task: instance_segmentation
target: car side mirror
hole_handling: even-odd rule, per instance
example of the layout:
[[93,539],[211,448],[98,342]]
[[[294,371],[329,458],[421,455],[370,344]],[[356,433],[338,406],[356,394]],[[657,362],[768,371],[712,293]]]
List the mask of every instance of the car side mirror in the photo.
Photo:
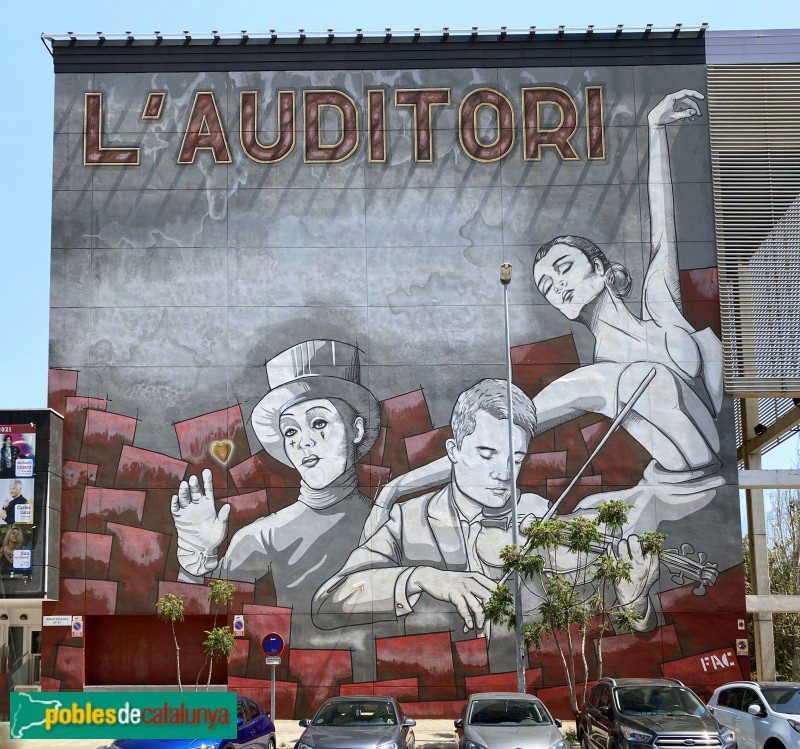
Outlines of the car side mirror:
[[239,728],[242,726],[244,722],[242,718],[241,717],[237,717],[237,728]]
[[457,729],[463,729],[464,725],[463,719],[458,719],[454,721],[454,727]]
[[299,721],[299,725],[304,728],[309,726],[310,724],[310,720],[308,719],[303,719]]
[[556,727],[561,728],[562,726],[563,725],[561,720],[556,718],[554,720]]
[[761,705],[756,703],[748,705],[747,712],[754,716],[762,716],[766,714]]
[[411,718],[405,718],[403,722],[403,726],[406,727],[412,727],[416,726],[416,720],[415,720]]
[[611,708],[610,706],[604,705],[605,706],[600,706],[598,709],[601,714],[605,717],[607,718],[611,718],[612,717],[612,713]]

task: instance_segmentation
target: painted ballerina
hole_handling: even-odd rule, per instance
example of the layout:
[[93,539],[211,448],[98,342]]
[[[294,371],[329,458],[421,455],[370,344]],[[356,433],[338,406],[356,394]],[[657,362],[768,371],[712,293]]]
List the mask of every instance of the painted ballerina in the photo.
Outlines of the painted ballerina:
[[[648,191],[650,210],[651,251],[644,281],[641,309],[634,313],[625,301],[632,288],[631,275],[623,265],[610,261],[594,241],[569,234],[552,239],[537,250],[533,264],[533,277],[539,293],[568,319],[584,324],[595,337],[593,362],[558,378],[533,397],[540,433],[587,413],[599,413],[612,419],[623,411],[629,399],[648,375],[654,378],[620,423],[653,457],[628,498],[634,506],[629,518],[632,530],[652,529],[654,521],[676,520],[702,508],[715,496],[715,489],[724,482],[720,475],[719,442],[716,420],[722,401],[722,345],[711,329],[696,331],[683,314],[681,306],[673,193],[666,126],[700,116],[701,93],[686,89],[667,95],[648,115],[649,159]],[[392,480],[378,498],[367,528],[371,531],[382,524],[392,503],[406,492],[434,486],[446,480],[447,460],[443,459]],[[587,512],[608,496],[600,494],[584,498],[577,509]]]

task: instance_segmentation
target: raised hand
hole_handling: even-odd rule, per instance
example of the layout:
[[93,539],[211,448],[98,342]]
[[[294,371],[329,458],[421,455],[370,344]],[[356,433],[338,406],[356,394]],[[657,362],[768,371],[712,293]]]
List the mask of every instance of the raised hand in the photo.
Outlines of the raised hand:
[[485,621],[483,605],[496,586],[496,582],[478,572],[466,572],[442,570],[424,566],[416,568],[410,577],[407,586],[409,593],[426,592],[435,598],[452,603],[463,620],[465,633],[472,629],[483,630]]
[[706,98],[700,92],[689,89],[684,89],[668,95],[648,113],[648,122],[651,127],[663,126],[686,119],[692,119],[702,115],[701,111],[697,102]]
[[202,491],[197,477],[193,475],[188,482],[182,480],[177,495],[172,496],[171,509],[178,537],[178,560],[181,567],[189,573],[196,576],[203,576],[214,570],[218,564],[217,550],[226,536],[230,506],[226,503],[217,514],[215,506],[212,473],[206,468],[202,473],[203,481]]

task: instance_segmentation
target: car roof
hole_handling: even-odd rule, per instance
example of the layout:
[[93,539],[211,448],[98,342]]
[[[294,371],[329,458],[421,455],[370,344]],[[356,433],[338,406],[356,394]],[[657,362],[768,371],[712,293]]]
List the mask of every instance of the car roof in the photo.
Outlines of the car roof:
[[330,703],[349,702],[365,700],[383,702],[396,702],[395,698],[390,696],[365,694],[355,694],[353,695],[337,696],[329,698],[325,703]]
[[508,698],[525,699],[541,701],[538,697],[526,693],[516,692],[486,692],[482,693],[474,693],[469,696],[469,700],[482,699],[506,699]]
[[624,687],[635,686],[639,687],[652,686],[675,686],[682,687],[685,685],[678,680],[667,678],[613,678],[605,677],[597,683],[608,683],[615,687]]
[[754,686],[764,688],[784,687],[793,688],[800,688],[800,682],[776,681],[761,681],[741,680],[739,681],[729,682],[717,688],[719,690],[726,688],[741,686]]

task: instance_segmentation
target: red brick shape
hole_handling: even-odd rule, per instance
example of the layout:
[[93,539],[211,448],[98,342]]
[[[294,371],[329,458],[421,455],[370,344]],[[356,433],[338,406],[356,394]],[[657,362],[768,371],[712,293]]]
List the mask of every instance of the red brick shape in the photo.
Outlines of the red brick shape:
[[113,486],[119,457],[123,448],[133,443],[137,421],[135,418],[109,412],[90,409],[86,411],[86,417],[80,459],[98,465],[97,483],[106,486]]
[[159,599],[166,594],[171,593],[184,598],[184,616],[213,614],[209,598],[209,589],[205,584],[195,583],[189,583],[166,581],[160,581],[158,587],[158,597]]
[[67,396],[73,395],[77,392],[78,370],[54,369],[49,369],[48,374],[48,407],[63,415],[65,414],[65,400]]
[[94,486],[87,486],[83,497],[80,518],[89,532],[101,533],[105,532],[107,523],[112,522],[135,526],[140,525],[143,517],[146,495],[146,491],[111,489]]
[[166,553],[169,545],[169,537],[156,532],[127,526],[116,523],[108,523],[107,531],[114,536],[110,569],[111,577],[119,582],[116,609],[117,614],[140,614],[147,611],[154,611],[158,595],[158,583],[163,577]]
[[463,684],[466,677],[489,674],[488,652],[486,638],[481,637],[465,640],[457,641],[452,644],[455,679],[457,684]]
[[[575,484],[559,506],[558,511],[559,515],[569,514],[580,500],[586,497],[602,491],[602,476],[583,475]],[[546,496],[551,502],[557,500],[568,486],[572,479],[565,476],[565,478],[548,479],[546,485]]]
[[[214,488],[225,489],[227,486],[227,466],[238,464],[251,455],[240,407],[236,406],[209,413],[179,422],[174,425],[178,440],[181,458],[191,465],[191,473],[195,473],[199,476],[204,468],[212,471]],[[230,450],[224,463],[220,457],[212,454],[212,443],[229,441],[230,445],[219,445],[218,450]]]
[[61,681],[61,686],[63,691],[82,691],[84,682],[84,651],[83,647],[71,647],[60,645],[57,650],[54,676]]
[[419,684],[417,678],[399,679],[382,682],[368,682],[348,684],[343,684],[340,688],[340,696],[369,694],[370,695],[395,697],[399,701],[416,701],[419,697]]
[[241,463],[230,468],[229,472],[238,491],[254,490],[266,488],[268,492],[269,511],[274,512],[296,501],[299,492],[300,478],[295,470],[278,462],[262,450]]
[[86,413],[88,409],[92,409],[105,412],[108,403],[105,399],[93,398],[83,396],[67,395],[64,402],[63,455],[67,458],[78,458],[81,453],[86,420]]
[[[512,692],[517,692],[517,673],[515,671],[467,677],[465,681],[466,695],[483,692],[501,691]],[[541,685],[542,681],[542,668],[526,668],[525,675],[526,690],[531,690]]]
[[295,715],[312,715],[326,699],[337,695],[341,684],[352,681],[352,668],[350,650],[317,650],[291,649],[289,655],[289,668],[290,678],[299,682],[295,707]]
[[381,412],[381,425],[387,429],[383,458],[383,464],[392,468],[395,476],[409,471],[404,437],[425,433],[433,429],[427,404],[424,397],[423,391],[419,389],[380,402]]
[[114,484],[115,488],[137,488],[156,489],[161,488],[170,489],[175,492],[186,473],[187,463],[158,453],[125,444],[122,448]]
[[650,678],[659,677],[661,669],[659,665],[658,653],[661,652],[661,660],[672,660],[682,655],[681,646],[674,626],[666,625],[644,633],[635,633],[604,637],[602,642],[603,662],[603,675]]
[[[609,488],[634,486],[641,480],[644,469],[653,457],[623,428],[619,428],[609,439],[592,462],[593,473],[602,474],[604,487]],[[605,418],[580,430],[588,452],[591,453],[607,433],[612,421]]]
[[359,482],[359,490],[367,496],[374,498],[379,490],[386,485],[391,477],[391,469],[388,467],[360,463],[356,465]]
[[427,464],[446,455],[446,441],[452,437],[452,428],[448,426],[432,430],[419,435],[415,435],[405,438],[405,447],[409,465],[412,470]]
[[743,677],[741,668],[734,647],[730,647],[697,654],[689,657],[662,663],[663,676],[670,678],[675,678],[687,684],[702,685],[712,689],[727,682],[739,680]]
[[548,384],[579,367],[580,363],[572,334],[511,348],[513,382],[530,397],[535,396]]
[[63,464],[61,506],[61,531],[86,530],[85,523],[79,520],[82,508],[84,491],[87,485],[93,485],[96,479],[97,471],[96,465],[72,461],[67,461]]
[[111,552],[112,538],[106,535],[93,533],[65,532],[61,536],[61,574],[68,577],[106,580],[108,573]]
[[234,649],[228,659],[228,664],[229,684],[232,676],[243,677],[246,675],[249,656],[250,640],[243,638],[236,638],[234,642]]
[[73,579],[61,577],[59,587],[59,600],[52,603],[53,608],[48,614],[57,615],[115,614],[115,610],[117,590],[117,583],[109,580],[99,580]]
[[[228,675],[228,687],[230,691],[234,691],[240,696],[245,696],[254,700],[266,711],[270,711],[270,683],[266,675],[262,678],[246,678]],[[275,702],[276,714],[273,718],[286,720],[290,717],[295,718],[299,716],[295,711],[298,685],[294,683],[276,680],[276,698]],[[301,717],[312,717],[311,713]]]
[[433,699],[452,699],[456,697],[456,686],[450,634],[446,632],[376,639],[377,661],[377,674],[380,681],[402,678],[418,678],[421,692],[424,696]]
[[231,505],[229,528],[229,536],[241,528],[270,513],[269,508],[266,489],[259,490],[237,495],[232,495],[226,498],[227,502]]
[[464,700],[455,700],[443,701],[409,702],[405,702],[401,701],[401,706],[404,712],[407,716],[416,720],[427,719],[457,719],[463,708],[464,704]]
[[555,452],[541,452],[527,455],[522,464],[518,479],[518,486],[533,487],[545,484],[547,479],[566,476],[567,454],[565,450]]

